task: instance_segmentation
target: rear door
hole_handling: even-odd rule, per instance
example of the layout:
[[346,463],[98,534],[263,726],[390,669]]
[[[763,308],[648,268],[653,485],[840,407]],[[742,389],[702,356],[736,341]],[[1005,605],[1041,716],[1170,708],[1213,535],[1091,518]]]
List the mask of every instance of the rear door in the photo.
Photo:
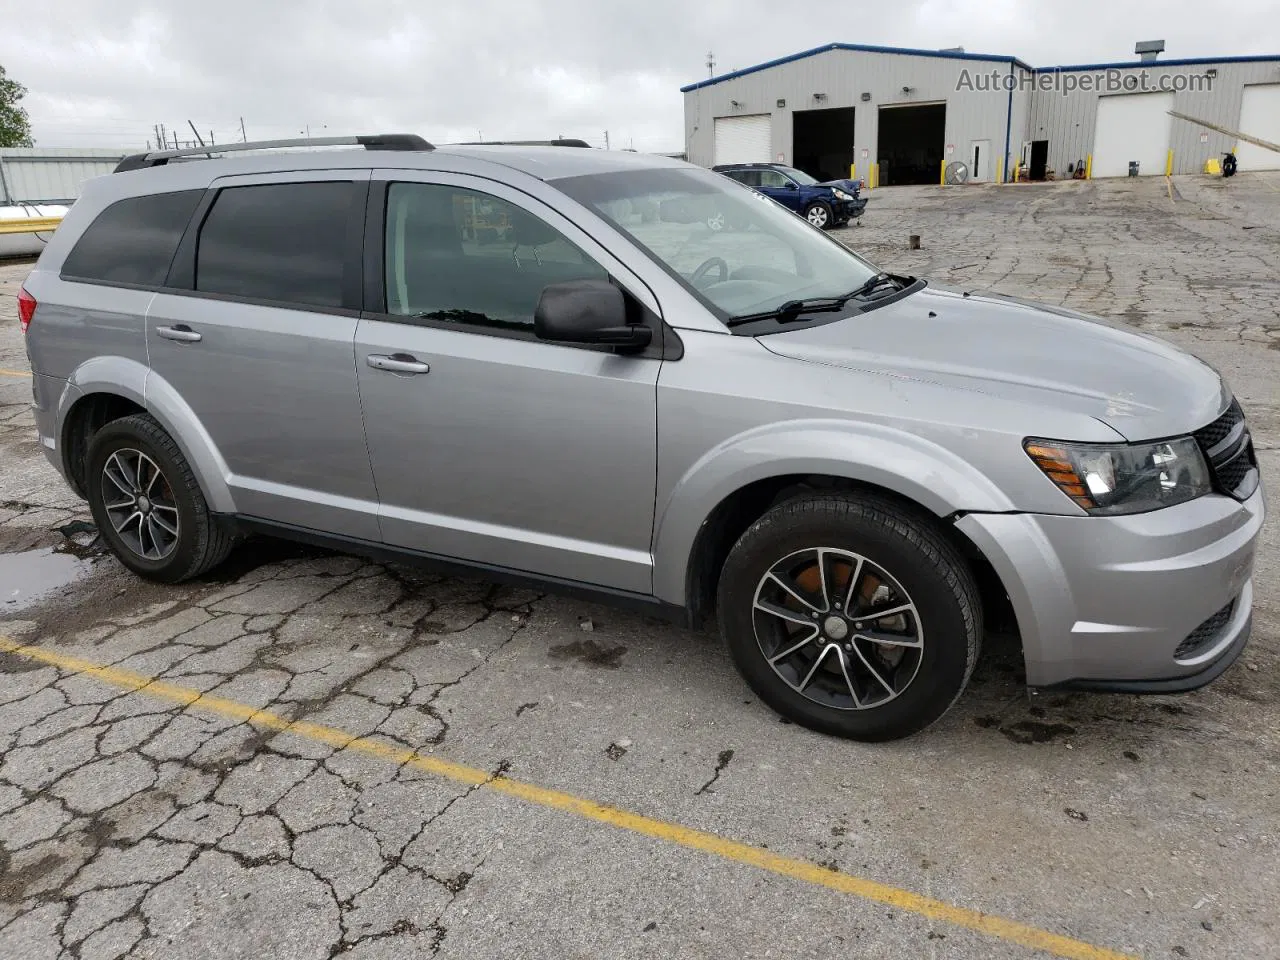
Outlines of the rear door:
[[147,317],[147,341],[154,388],[175,391],[220,453],[238,513],[295,526],[377,542],[377,499],[365,442],[352,349],[361,299],[361,244],[369,171],[317,171],[215,180],[184,239],[169,275],[170,288],[156,295]]
[[377,172],[371,194],[366,301],[372,308],[359,323],[356,358],[370,454],[380,495],[382,531],[388,544],[467,561],[646,595],[651,592],[651,546],[656,470],[656,386],[661,354],[620,355],[607,349],[542,342],[533,335],[533,312],[545,284],[606,276],[655,302],[642,283],[593,239],[550,207],[502,183],[455,173]]

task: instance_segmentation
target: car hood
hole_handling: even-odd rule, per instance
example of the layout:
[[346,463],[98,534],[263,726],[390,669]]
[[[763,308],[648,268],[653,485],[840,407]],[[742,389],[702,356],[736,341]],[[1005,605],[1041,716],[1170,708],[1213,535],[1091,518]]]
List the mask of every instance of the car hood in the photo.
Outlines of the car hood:
[[837,179],[823,182],[817,185],[842,189],[856,196],[859,194],[860,189],[858,181],[845,178],[847,179]]
[[1207,425],[1221,413],[1229,400],[1221,379],[1211,367],[1163,340],[1130,331],[1099,318],[998,295],[973,295],[931,286],[895,302],[830,323],[758,338],[760,343],[778,355],[907,379],[922,380],[1023,402],[1073,410],[1104,422],[1129,440],[1152,439],[1186,433]]

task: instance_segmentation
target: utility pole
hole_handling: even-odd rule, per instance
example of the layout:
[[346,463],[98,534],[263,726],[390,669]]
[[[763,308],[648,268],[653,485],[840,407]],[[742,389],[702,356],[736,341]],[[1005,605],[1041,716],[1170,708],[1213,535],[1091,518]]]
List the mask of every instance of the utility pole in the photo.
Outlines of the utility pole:
[[240,124],[242,135],[242,142],[247,142],[247,135],[245,129],[244,117],[240,117]]
[[706,64],[708,71],[708,76],[709,78],[714,76],[715,61],[713,52],[708,51],[707,55]]
[[189,120],[188,122],[191,129],[197,141],[200,146],[206,146],[198,131],[195,127],[193,122]]
[[605,130],[604,133],[605,147],[606,151],[610,149],[610,141],[609,134],[608,130]]

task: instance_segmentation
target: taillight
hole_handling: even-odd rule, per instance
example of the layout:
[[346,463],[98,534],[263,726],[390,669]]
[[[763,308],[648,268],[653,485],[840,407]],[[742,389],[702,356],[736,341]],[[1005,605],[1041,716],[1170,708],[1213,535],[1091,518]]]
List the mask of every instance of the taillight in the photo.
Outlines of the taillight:
[[18,294],[18,313],[22,331],[26,333],[32,321],[37,305],[36,299],[22,287]]

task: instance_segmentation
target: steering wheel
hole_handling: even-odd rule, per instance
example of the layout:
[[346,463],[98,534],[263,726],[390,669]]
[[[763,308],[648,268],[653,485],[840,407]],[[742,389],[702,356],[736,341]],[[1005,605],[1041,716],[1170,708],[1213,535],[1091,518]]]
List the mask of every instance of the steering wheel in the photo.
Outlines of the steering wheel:
[[690,281],[693,286],[700,287],[713,268],[719,268],[719,278],[713,282],[720,283],[725,282],[729,277],[729,266],[723,258],[716,256],[705,260],[694,272]]

